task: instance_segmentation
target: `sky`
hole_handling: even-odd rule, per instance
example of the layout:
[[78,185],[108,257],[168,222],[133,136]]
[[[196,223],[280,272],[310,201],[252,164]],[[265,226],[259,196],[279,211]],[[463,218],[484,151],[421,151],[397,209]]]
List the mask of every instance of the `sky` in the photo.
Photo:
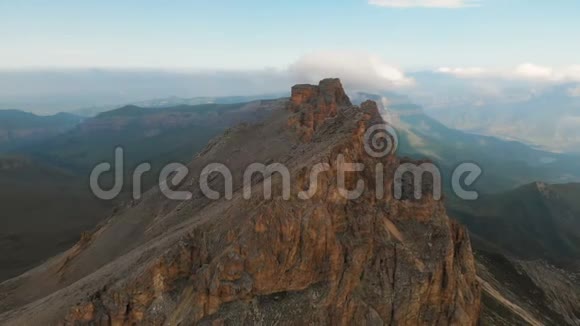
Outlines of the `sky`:
[[182,97],[283,94],[295,83],[316,83],[322,78],[339,77],[348,91],[392,91],[428,100],[420,103],[460,103],[494,99],[523,98],[560,84],[569,97],[580,97],[580,45],[578,41],[580,0],[345,0],[245,0],[200,1],[196,0],[0,0],[0,109],[21,109],[43,114],[86,107],[116,105],[172,96]]
[[234,70],[283,69],[322,53],[362,53],[401,69],[469,69],[457,67],[475,67],[487,69],[506,69],[528,63],[557,68],[578,64],[580,21],[580,0],[483,0],[479,1],[445,0],[300,0],[287,1],[255,0],[242,1],[150,0],[22,0],[16,1],[0,0],[0,69],[77,68],[142,68],[157,69]]

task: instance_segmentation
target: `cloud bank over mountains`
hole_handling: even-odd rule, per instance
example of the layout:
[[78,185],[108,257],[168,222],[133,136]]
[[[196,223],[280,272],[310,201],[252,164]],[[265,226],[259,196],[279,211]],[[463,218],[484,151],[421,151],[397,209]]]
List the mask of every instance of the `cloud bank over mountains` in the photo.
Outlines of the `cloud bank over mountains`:
[[284,69],[270,69],[239,71],[227,70],[95,69],[12,70],[0,71],[0,109],[19,109],[43,113],[51,113],[93,106],[123,104],[174,96],[185,98],[199,97],[246,96],[277,94],[281,96],[287,93],[289,85],[300,83],[316,83],[320,80],[329,77],[341,78],[346,88],[351,91],[380,91],[411,88],[416,82],[403,71],[373,54],[332,51],[314,53],[301,57]]
[[580,65],[572,65],[561,68],[556,68],[547,66],[543,66],[531,63],[523,63],[511,69],[504,70],[496,69],[486,69],[478,67],[442,67],[436,70],[440,73],[453,75],[460,78],[494,78],[518,80],[523,80],[554,83],[563,82],[580,82]]
[[365,53],[343,52],[317,52],[302,57],[290,66],[288,70],[295,80],[300,80],[303,82],[316,83],[322,79],[330,76],[341,78],[346,88],[353,90],[386,90],[396,88],[413,86],[415,82],[412,78],[408,77],[402,70],[386,62],[378,56]]
[[447,106],[451,103],[488,103],[492,101],[517,101],[534,96],[546,88],[562,85],[566,88],[562,96],[580,97],[580,65],[572,65],[562,68],[549,67],[530,63],[521,64],[509,69],[500,69],[477,67],[445,67],[415,71],[402,69],[388,60],[367,52],[322,51],[308,54],[300,57],[284,69],[270,69],[239,71],[229,70],[193,70],[129,69],[125,70],[103,69],[18,70],[0,71],[0,109],[19,109],[42,113],[51,113],[104,105],[115,105],[176,96],[180,98],[233,96],[282,95],[287,93],[288,85],[299,83],[316,83],[323,78],[332,77],[341,78],[347,91],[392,92],[408,95],[426,106]]
[[475,7],[480,6],[480,1],[472,0],[369,0],[369,4],[381,7],[402,8],[442,8],[455,9],[469,7]]

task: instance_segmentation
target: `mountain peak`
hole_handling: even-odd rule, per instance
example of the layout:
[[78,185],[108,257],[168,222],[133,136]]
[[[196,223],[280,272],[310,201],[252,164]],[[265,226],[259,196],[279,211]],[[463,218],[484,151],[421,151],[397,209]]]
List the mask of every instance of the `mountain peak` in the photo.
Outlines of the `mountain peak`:
[[303,84],[299,84],[292,87],[291,105],[299,107],[305,105],[309,105],[313,107],[317,105],[338,106],[351,106],[352,104],[345,92],[340,79],[332,78],[321,80],[318,85]]
[[289,124],[295,126],[299,131],[303,140],[307,141],[311,140],[313,133],[325,120],[336,116],[341,108],[351,107],[352,103],[346,94],[340,80],[335,78],[320,80],[319,85],[299,84],[292,87],[291,96],[289,103],[289,109],[293,112],[299,112],[300,116],[290,121]]

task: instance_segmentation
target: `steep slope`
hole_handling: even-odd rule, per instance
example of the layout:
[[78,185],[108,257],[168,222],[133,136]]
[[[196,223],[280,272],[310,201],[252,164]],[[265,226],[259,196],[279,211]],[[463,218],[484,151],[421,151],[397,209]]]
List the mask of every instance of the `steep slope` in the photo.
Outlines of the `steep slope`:
[[500,254],[487,252],[479,250],[476,254],[477,267],[479,279],[482,285],[482,299],[483,307],[481,319],[481,325],[580,325],[580,286],[579,273],[564,269],[558,268],[544,261],[539,260],[525,261],[504,256]]
[[188,162],[195,153],[205,146],[209,139],[218,135],[226,129],[241,122],[255,122],[269,115],[269,106],[276,101],[256,101],[248,103],[226,104],[211,104],[191,106],[183,105],[165,108],[147,108],[130,105],[102,113],[94,118],[88,119],[66,134],[48,140],[39,145],[27,148],[21,152],[64,164],[70,169],[83,172],[90,171],[95,165],[112,156],[116,146],[125,147],[126,165],[132,167],[147,160],[155,166],[164,164],[172,160]]
[[577,200],[580,196],[580,184],[549,185],[544,183],[536,182],[505,193],[484,196],[475,202],[465,202],[453,204],[450,209],[452,215],[464,223],[477,238],[492,243],[503,252],[524,259],[543,259],[558,264],[572,264],[580,259],[580,205]]
[[[423,185],[424,197],[420,200],[411,199],[412,189],[405,187],[404,200],[392,199],[393,173],[401,162],[394,154],[378,159],[365,153],[365,129],[382,121],[375,103],[366,101],[361,108],[351,105],[338,80],[323,80],[319,86],[300,85],[293,88],[291,100],[278,108],[266,122],[234,128],[213,142],[188,165],[190,176],[176,188],[192,191],[192,200],[171,202],[155,187],[139,202],[119,212],[104,225],[67,252],[30,272],[0,285],[1,323],[9,325],[36,324],[167,324],[176,325],[203,324],[319,324],[476,325],[479,313],[479,291],[469,239],[464,230],[446,216],[443,205],[428,195],[429,183]],[[209,200],[195,185],[204,167],[215,162],[223,163],[232,171],[234,183],[232,199]],[[252,198],[244,200],[241,181],[244,168],[253,162],[281,163],[289,169],[292,184],[287,188],[279,174],[253,179]],[[349,162],[360,162],[365,170],[347,174],[345,189],[355,189],[362,179],[365,190],[359,198],[350,200],[343,197],[337,180],[348,168],[336,159],[341,155]],[[317,163],[327,163],[330,169],[318,175],[317,188],[312,198],[304,200],[296,194],[311,188],[309,173]],[[376,196],[375,169],[381,162],[387,188],[384,196]],[[211,189],[224,189],[224,177],[210,177]],[[262,192],[267,180],[272,182],[274,198],[264,199]],[[284,189],[291,190],[288,199],[281,195]]]
[[63,171],[26,157],[0,155],[0,282],[18,275],[40,263],[46,259],[69,248],[78,241],[83,231],[91,230],[96,224],[107,216],[110,206],[94,197],[82,180]]
[[580,205],[578,201],[580,194],[580,184],[550,185],[538,182],[501,194],[484,196],[475,202],[452,202],[449,209],[450,215],[462,221],[470,230],[476,251],[478,274],[483,285],[483,312],[482,317],[484,325],[510,325],[525,320],[528,324],[580,325],[580,266],[578,262],[580,258]]
[[[151,109],[132,106],[123,107],[80,122],[78,117],[65,114],[44,117],[18,111],[0,111],[0,153],[2,148],[2,131],[45,130],[41,133],[31,133],[35,138],[20,139],[19,146],[10,147],[13,154],[0,155],[0,204],[2,208],[0,224],[0,282],[18,275],[58,253],[67,249],[79,239],[81,232],[92,230],[118,202],[127,201],[131,190],[133,167],[143,162],[151,162],[153,171],[144,175],[143,188],[148,189],[156,183],[159,169],[168,162],[189,162],[195,154],[201,150],[210,139],[229,127],[242,121],[252,122],[261,119],[270,114],[270,107],[277,101],[256,101],[251,103],[220,105],[179,106],[162,109]],[[124,146],[125,186],[126,193],[115,201],[100,201],[89,190],[89,176],[92,168],[103,161],[113,162],[115,146]],[[102,181],[106,186],[113,174],[105,174]]]

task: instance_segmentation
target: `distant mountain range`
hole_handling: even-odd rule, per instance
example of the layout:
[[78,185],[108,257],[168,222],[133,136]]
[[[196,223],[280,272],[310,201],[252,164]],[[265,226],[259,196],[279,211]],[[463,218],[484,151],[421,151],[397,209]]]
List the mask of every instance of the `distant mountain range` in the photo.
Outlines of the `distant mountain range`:
[[527,143],[531,145],[551,151],[570,152],[580,153],[580,97],[571,91],[577,84],[564,84],[535,91],[529,91],[528,95],[519,99],[503,100],[480,98],[474,97],[471,102],[443,104],[435,107],[429,108],[426,112],[449,127],[474,133],[484,134]]
[[0,110],[0,152],[9,150],[44,140],[65,132],[73,128],[80,123],[83,119],[82,117],[68,113],[60,113],[50,116],[41,116],[30,113],[17,110]]
[[[213,97],[201,97],[185,98],[174,96],[141,101],[132,102],[127,105],[131,105],[146,108],[171,108],[171,107],[187,105],[189,106],[207,104],[228,104],[245,103],[258,100],[273,99],[280,98],[288,95],[286,94],[278,93],[276,94],[267,94],[256,96],[235,96]],[[126,105],[108,105],[104,106],[100,106],[90,107],[74,110],[73,113],[85,117],[94,117],[100,113],[110,111]]]
[[[101,113],[93,118],[82,118],[75,115],[62,113],[52,116],[40,116],[19,111],[0,111],[0,136],[0,152],[12,152],[38,158],[42,161],[61,168],[84,174],[103,159],[111,159],[116,145],[125,146],[128,168],[149,160],[157,166],[171,160],[185,161],[201,148],[207,140],[227,128],[243,121],[252,122],[264,117],[264,111],[257,109],[263,101],[237,103],[252,97],[225,97],[221,98],[198,98],[189,100],[174,98],[148,101],[151,107],[131,105]],[[488,193],[497,193],[539,180],[550,183],[580,182],[580,155],[562,154],[539,150],[519,142],[465,132],[447,127],[425,113],[422,107],[412,103],[408,97],[392,93],[377,95],[365,93],[354,93],[353,100],[356,104],[368,99],[376,100],[386,119],[397,127],[399,134],[399,154],[417,158],[428,158],[441,167],[447,181],[452,170],[459,164],[467,161],[476,163],[483,169],[484,175],[474,187]],[[177,103],[213,102],[223,103],[168,106]],[[192,143],[190,139],[200,139]],[[155,181],[148,180],[149,185]]]
[[54,162],[61,162],[69,168],[82,171],[88,171],[101,160],[112,157],[116,145],[125,148],[127,168],[146,161],[156,162],[188,159],[205,145],[207,141],[227,128],[242,122],[252,122],[267,114],[268,101],[257,101],[248,103],[228,104],[181,105],[161,108],[146,108],[132,105],[101,113],[93,118],[87,119],[69,131],[38,144],[21,149],[22,152]]
[[562,183],[580,181],[580,155],[556,153],[537,149],[519,142],[506,140],[500,138],[475,134],[447,127],[438,121],[426,114],[422,107],[413,103],[406,97],[400,95],[389,93],[381,95],[360,93],[355,98],[359,102],[366,99],[375,100],[381,108],[385,119],[395,126],[399,137],[399,154],[417,158],[428,158],[437,164],[446,176],[445,180],[449,181],[451,171],[459,164],[465,162],[473,162],[481,167],[484,174],[474,186],[484,192],[495,193],[512,189],[519,186],[540,180],[550,183]]
[[[0,181],[2,208],[0,223],[0,265],[5,266],[0,273],[0,280],[15,276],[45,259],[65,249],[78,240],[83,231],[89,231],[115,207],[131,200],[128,194],[132,189],[132,172],[135,166],[148,161],[152,166],[152,171],[143,176],[143,191],[158,183],[158,172],[166,164],[172,162],[187,162],[213,138],[229,128],[242,122],[255,122],[269,115],[276,102],[266,100],[239,104],[209,104],[193,106],[184,105],[168,108],[145,108],[134,106],[127,106],[100,114],[93,118],[81,119],[74,115],[39,116],[18,111],[0,112],[0,126],[11,129],[13,134],[24,134],[24,130],[44,130],[41,137],[11,138],[10,146],[5,146],[5,152],[0,151]],[[99,201],[89,190],[89,172],[102,161],[114,162],[114,151],[117,146],[124,147],[125,182],[124,193],[114,202]],[[101,183],[105,186],[110,185],[113,175],[109,173],[103,176]]]
[[[288,96],[283,90],[290,81],[288,76],[272,71],[254,75],[231,73],[188,73],[153,71],[115,71],[96,69],[97,70],[3,72],[0,93],[0,108],[14,108],[39,112],[67,111],[86,117],[93,117],[97,114],[130,104],[145,107],[169,107],[183,104],[190,105],[216,103],[246,102],[259,99],[276,98]],[[520,80],[490,76],[464,75],[428,70],[421,70],[407,73],[415,82],[413,87],[389,88],[404,93],[415,103],[425,107],[425,113],[450,128],[522,142],[548,151],[571,152],[580,152],[580,96],[578,83]],[[197,94],[241,94],[242,96],[213,96],[193,97]],[[43,80],[52,80],[51,85],[46,85]],[[256,96],[243,96],[245,94],[263,94]],[[349,89],[350,94],[360,89]]]

